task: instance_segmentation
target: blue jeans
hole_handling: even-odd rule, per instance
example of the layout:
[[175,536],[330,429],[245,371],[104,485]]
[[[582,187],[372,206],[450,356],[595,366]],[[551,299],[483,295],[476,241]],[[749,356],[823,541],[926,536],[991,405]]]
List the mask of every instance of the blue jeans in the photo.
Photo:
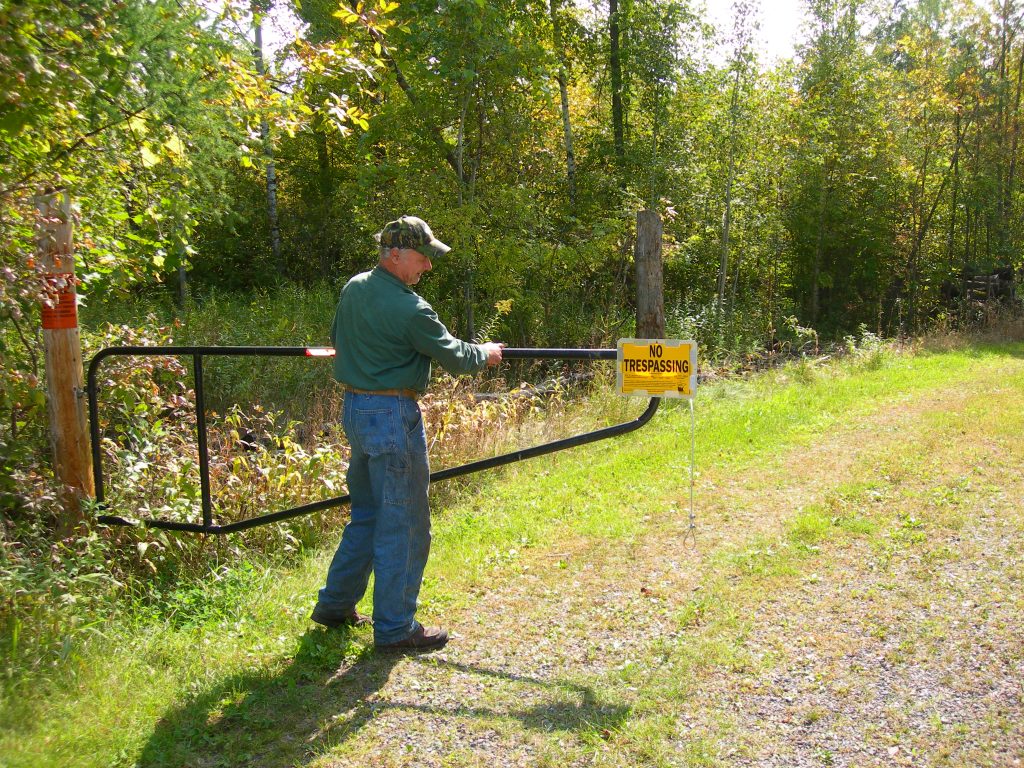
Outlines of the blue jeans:
[[403,640],[419,628],[415,618],[417,599],[430,546],[430,517],[428,498],[429,469],[422,416],[416,402],[403,396],[345,393],[343,426],[352,450],[347,476],[352,515],[327,573],[326,584],[319,592],[319,606],[331,612],[347,612],[354,608],[366,591],[370,572],[374,572],[373,611],[375,643],[386,644]]

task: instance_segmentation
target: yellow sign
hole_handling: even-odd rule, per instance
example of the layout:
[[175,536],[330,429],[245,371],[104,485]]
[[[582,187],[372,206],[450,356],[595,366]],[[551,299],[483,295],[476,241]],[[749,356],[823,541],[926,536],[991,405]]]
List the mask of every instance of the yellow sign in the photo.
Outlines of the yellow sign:
[[617,390],[620,395],[633,396],[679,398],[693,398],[696,387],[697,344],[693,341],[654,339],[620,339],[617,348]]

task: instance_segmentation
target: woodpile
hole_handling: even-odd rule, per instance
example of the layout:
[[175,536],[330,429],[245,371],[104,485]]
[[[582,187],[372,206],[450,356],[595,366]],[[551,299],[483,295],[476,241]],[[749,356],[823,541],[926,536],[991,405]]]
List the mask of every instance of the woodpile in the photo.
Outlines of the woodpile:
[[1014,303],[1017,297],[1015,269],[1011,266],[999,268],[988,274],[975,274],[965,271],[959,282],[945,281],[942,285],[942,295],[948,304],[960,301],[977,302],[993,302]]

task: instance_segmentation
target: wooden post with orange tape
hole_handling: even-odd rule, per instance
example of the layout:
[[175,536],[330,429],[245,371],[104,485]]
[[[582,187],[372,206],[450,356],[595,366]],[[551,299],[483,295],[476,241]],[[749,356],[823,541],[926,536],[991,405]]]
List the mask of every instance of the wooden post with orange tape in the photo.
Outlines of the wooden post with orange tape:
[[62,502],[65,512],[64,527],[70,527],[82,519],[82,499],[95,497],[91,460],[80,337],[78,325],[75,266],[72,242],[74,219],[69,194],[48,189],[37,196],[35,201],[38,212],[36,250],[36,258],[42,270],[45,296],[41,314],[44,344],[51,449],[55,474],[63,486]]

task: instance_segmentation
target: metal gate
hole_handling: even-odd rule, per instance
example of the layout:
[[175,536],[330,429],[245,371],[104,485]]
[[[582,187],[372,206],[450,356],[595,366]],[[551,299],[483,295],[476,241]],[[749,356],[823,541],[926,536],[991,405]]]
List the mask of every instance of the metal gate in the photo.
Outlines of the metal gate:
[[[140,519],[142,523],[150,527],[171,530],[215,534],[226,534],[315,512],[348,503],[350,496],[345,495],[222,525],[213,522],[209,466],[203,364],[204,358],[214,356],[269,356],[329,358],[334,355],[334,349],[321,347],[213,346],[125,346],[104,348],[90,362],[87,378],[87,387],[93,466],[97,502],[103,507],[105,496],[100,437],[97,375],[102,361],[111,356],[175,356],[192,358],[197,424],[202,524],[149,518]],[[651,398],[645,411],[634,420],[431,473],[429,482],[436,482],[617,436],[639,429],[649,422],[658,408],[660,398]],[[597,360],[615,360],[617,353],[615,349],[575,349],[505,348],[502,359]],[[117,515],[106,514],[98,516],[98,522],[108,525],[133,525],[137,522]]]

